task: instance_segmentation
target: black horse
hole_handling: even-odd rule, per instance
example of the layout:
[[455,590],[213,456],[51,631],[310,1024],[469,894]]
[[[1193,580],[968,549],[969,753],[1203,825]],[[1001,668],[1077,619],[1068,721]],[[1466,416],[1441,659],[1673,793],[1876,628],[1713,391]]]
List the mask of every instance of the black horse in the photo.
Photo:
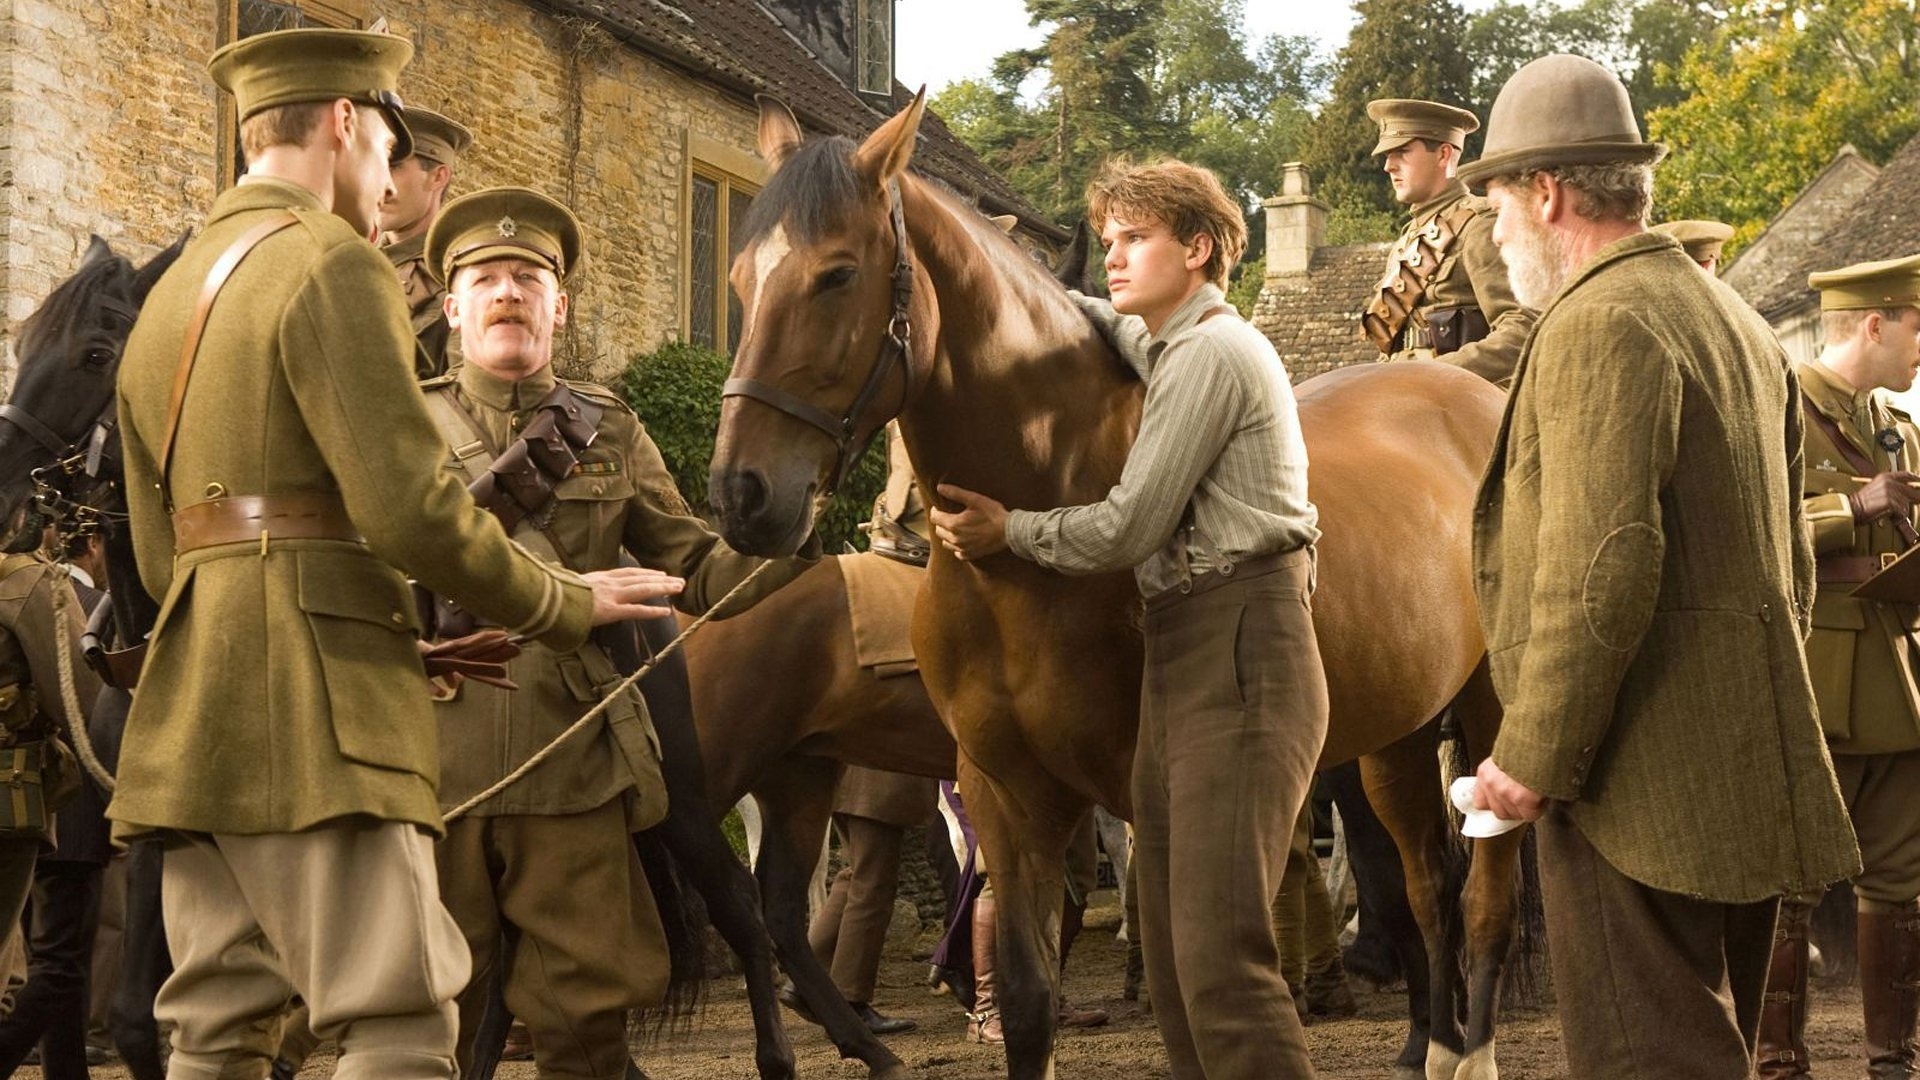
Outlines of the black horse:
[[[138,269],[95,236],[77,273],[58,286],[22,328],[17,351],[21,363],[11,396],[0,408],[0,521],[14,521],[38,489],[67,523],[100,529],[106,543],[112,618],[102,632],[104,649],[125,649],[143,642],[157,615],[157,603],[141,588],[126,519],[115,418],[115,382],[122,348],[151,286],[184,248],[185,236]],[[777,1015],[773,987],[774,946],[762,914],[760,886],[733,853],[718,825],[726,808],[712,805],[683,662],[677,654],[657,666],[640,684],[661,742],[670,809],[666,820],[636,838],[666,929],[674,965],[666,1016],[685,1016],[697,1003],[705,972],[704,923],[680,891],[683,881],[700,893],[706,917],[743,962],[756,1019],[756,1064],[762,1080],[793,1080],[793,1051]],[[163,1075],[151,1003],[170,969],[160,917],[158,849],[137,847],[130,861],[126,966],[113,1011],[115,1041],[136,1080],[159,1080]],[[805,994],[815,1014],[834,1021],[844,1053],[863,1059],[877,1077],[905,1074],[900,1060],[869,1034],[842,997]],[[672,636],[670,619],[642,623],[628,666]],[[490,1076],[504,1026],[504,1021],[479,1033],[475,1075]],[[108,688],[98,712],[125,717],[127,692]],[[788,966],[820,966],[808,949],[787,949],[780,956]],[[800,987],[832,986],[823,969]]]

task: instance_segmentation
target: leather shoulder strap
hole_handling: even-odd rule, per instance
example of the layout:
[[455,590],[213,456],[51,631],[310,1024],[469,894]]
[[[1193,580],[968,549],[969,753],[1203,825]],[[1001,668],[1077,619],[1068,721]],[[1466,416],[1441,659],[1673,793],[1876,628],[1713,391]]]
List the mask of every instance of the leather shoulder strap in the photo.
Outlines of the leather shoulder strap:
[[172,385],[168,410],[159,452],[159,469],[162,498],[170,511],[172,506],[169,479],[170,458],[177,434],[178,423],[200,343],[211,308],[233,271],[262,240],[298,222],[298,218],[291,212],[282,212],[260,223],[236,239],[213,264],[203,284],[183,341],[181,354]]
[[1238,309],[1227,303],[1221,303],[1211,307],[1201,314],[1195,324],[1203,323],[1217,316],[1228,315],[1238,315]]
[[[469,491],[489,476],[489,469],[498,456],[480,423],[455,398],[448,384],[425,394],[436,427],[456,457],[466,478]],[[529,518],[524,518],[508,533],[537,558],[570,568],[572,564],[561,553],[558,546],[545,530],[533,527]],[[471,447],[472,453],[461,453]]]
[[1801,396],[1802,410],[1811,425],[1818,428],[1857,474],[1867,477],[1875,475],[1878,469],[1844,434],[1835,421],[1820,410],[1810,397],[1803,392]]

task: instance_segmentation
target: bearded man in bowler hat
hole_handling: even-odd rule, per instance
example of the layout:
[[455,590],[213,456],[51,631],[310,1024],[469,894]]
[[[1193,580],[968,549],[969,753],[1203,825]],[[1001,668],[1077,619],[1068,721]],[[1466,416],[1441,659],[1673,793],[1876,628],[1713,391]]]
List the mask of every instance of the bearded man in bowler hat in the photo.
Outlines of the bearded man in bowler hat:
[[1800,502],[1802,423],[1794,375],[1767,324],[1722,283],[1701,272],[1674,238],[1646,231],[1654,167],[1665,148],[1641,140],[1624,86],[1598,63],[1558,54],[1526,64],[1506,83],[1492,109],[1483,157],[1460,170],[1467,184],[1485,189],[1497,215],[1494,231],[1520,302],[1541,312],[1519,362],[1474,517],[1476,584],[1495,684],[1507,712],[1490,757],[1479,765],[1476,804],[1507,819],[1538,820],[1549,942],[1571,1076],[1743,1080],[1749,1073],[1779,896],[1851,875],[1860,863],[1817,718],[1803,647],[1814,594],[1813,554]]

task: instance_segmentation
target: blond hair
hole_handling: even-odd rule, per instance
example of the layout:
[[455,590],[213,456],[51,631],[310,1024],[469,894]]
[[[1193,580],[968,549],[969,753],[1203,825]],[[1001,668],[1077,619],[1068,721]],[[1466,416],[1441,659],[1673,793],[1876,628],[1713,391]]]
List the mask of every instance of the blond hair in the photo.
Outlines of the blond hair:
[[273,147],[281,145],[305,146],[331,108],[331,102],[302,102],[268,108],[245,119],[240,126],[242,152],[247,161],[252,162]]
[[1162,222],[1182,243],[1189,243],[1203,233],[1212,238],[1214,248],[1204,268],[1210,281],[1224,289],[1229,274],[1247,248],[1247,231],[1243,214],[1212,171],[1175,160],[1136,165],[1122,159],[1110,161],[1087,188],[1088,219],[1097,234],[1111,217],[1133,222],[1148,220]]

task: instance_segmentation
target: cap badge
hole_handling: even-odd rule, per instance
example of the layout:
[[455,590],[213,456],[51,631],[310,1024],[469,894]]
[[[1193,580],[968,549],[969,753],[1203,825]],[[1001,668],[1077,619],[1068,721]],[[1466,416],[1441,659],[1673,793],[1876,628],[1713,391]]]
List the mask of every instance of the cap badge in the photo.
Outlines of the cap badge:
[[1898,455],[1907,443],[1901,433],[1893,427],[1889,426],[1877,433],[1876,439],[1880,447],[1892,455]]
[[518,228],[517,223],[509,216],[503,216],[497,224],[497,231],[502,238],[511,238],[516,235]]

